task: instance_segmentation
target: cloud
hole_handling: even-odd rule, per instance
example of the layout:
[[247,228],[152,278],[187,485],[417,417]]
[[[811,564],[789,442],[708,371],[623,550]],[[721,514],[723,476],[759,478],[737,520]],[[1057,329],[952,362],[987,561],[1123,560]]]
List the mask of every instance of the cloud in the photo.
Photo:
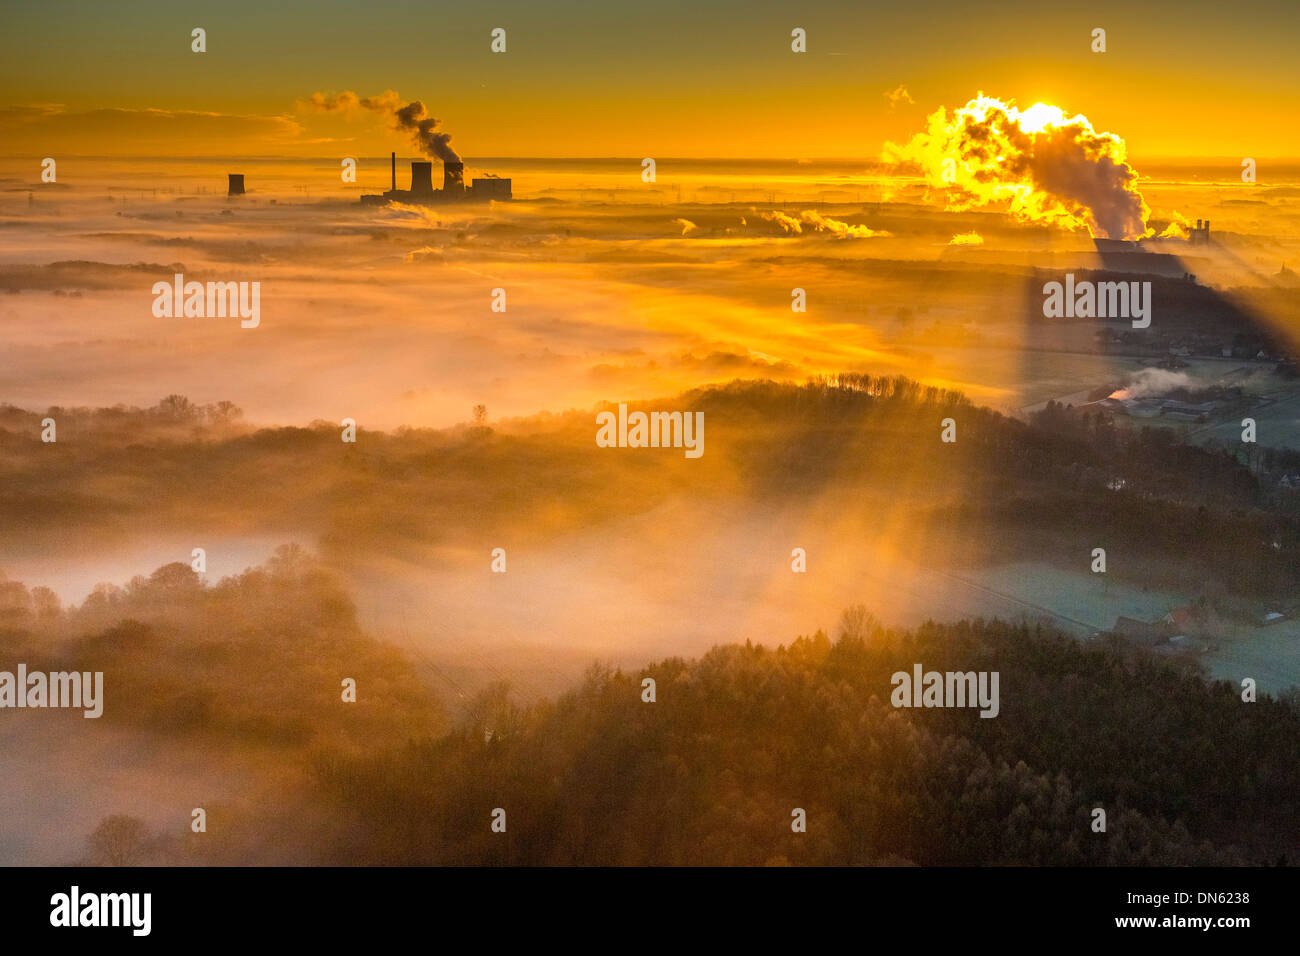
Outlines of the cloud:
[[802,233],[802,226],[798,218],[791,216],[779,211],[763,212],[761,215],[764,220],[777,223],[782,229],[788,233],[798,235]]
[[401,98],[395,91],[387,90],[376,97],[360,97],[352,91],[344,91],[338,94],[313,93],[309,100],[299,100],[299,108],[306,108],[321,112],[348,112],[362,110],[391,113],[401,107]]
[[384,224],[410,226],[420,228],[440,228],[443,224],[442,218],[437,210],[430,206],[390,201],[377,216]]
[[795,217],[779,211],[765,212],[761,214],[764,220],[777,223],[786,233],[794,235],[803,235],[803,225],[808,225],[818,232],[827,232],[838,238],[865,238],[886,237],[892,235],[886,231],[874,230],[865,225],[852,225],[823,215],[813,210],[805,210]]
[[441,250],[426,245],[418,249],[412,250],[404,254],[403,261],[407,263],[421,261],[425,261],[442,262],[446,258]]
[[1004,205],[1012,216],[1022,220],[1051,224],[1107,238],[1136,238],[1147,234],[1148,207],[1137,187],[1138,173],[1127,161],[1125,141],[1112,133],[1095,131],[1086,116],[1068,116],[1061,108],[1039,103],[1025,110],[981,94],[950,114],[942,107],[928,117],[926,129],[902,145],[887,142],[882,158],[889,162],[919,165],[932,188],[940,191],[949,210],[961,210],[995,204]]
[[900,103],[911,104],[915,103],[914,99],[901,83],[896,89],[887,92],[883,94],[890,102],[890,112],[894,111]]
[[677,370],[697,373],[707,376],[759,376],[765,378],[794,379],[806,376],[806,371],[792,362],[754,351],[744,353],[730,349],[720,348],[702,355],[689,351],[685,351],[638,363],[601,363],[591,367],[590,374],[601,382],[626,383],[628,374],[635,371]]
[[981,235],[973,231],[971,232],[954,235],[948,244],[951,245],[983,245],[984,241]]
[[375,97],[361,97],[351,90],[333,94],[314,93],[308,100],[299,100],[299,106],[321,112],[350,112],[362,110],[378,113],[390,119],[394,129],[408,134],[423,153],[443,161],[460,162],[460,157],[450,146],[451,135],[441,129],[441,121],[430,115],[422,101],[415,100],[403,105],[400,95],[390,89]]
[[1158,238],[1165,238],[1188,239],[1190,235],[1191,222],[1185,217],[1176,211],[1171,214],[1171,220],[1166,228],[1159,234]]
[[1193,387],[1194,383],[1186,373],[1170,371],[1156,368],[1144,368],[1133,375],[1127,385],[1108,396],[1116,400],[1156,397],[1166,394],[1176,389]]
[[259,152],[298,140],[305,133],[301,124],[291,116],[235,114],[206,111],[153,109],[102,109],[75,112],[58,105],[0,107],[0,137],[12,151],[31,151],[41,155],[185,155],[209,152],[214,142],[221,142],[229,152]]

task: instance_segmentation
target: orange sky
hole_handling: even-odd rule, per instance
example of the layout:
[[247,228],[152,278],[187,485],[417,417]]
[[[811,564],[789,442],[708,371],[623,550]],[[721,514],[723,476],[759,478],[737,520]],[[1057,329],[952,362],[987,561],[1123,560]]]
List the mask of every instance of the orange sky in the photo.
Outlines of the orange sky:
[[[198,11],[150,0],[123,7],[81,0],[52,0],[10,12],[0,47],[0,151],[7,155],[378,155],[407,145],[376,116],[309,116],[294,105],[317,91],[374,95],[388,88],[424,101],[466,156],[553,156],[876,157],[884,140],[906,138],[936,107],[961,105],[980,91],[1027,106],[1041,99],[1088,116],[1096,127],[1125,137],[1131,156],[1300,156],[1300,72],[1293,67],[1300,27],[1300,3],[1268,1],[1243,9],[1216,3],[1092,3],[1083,13],[1024,3],[999,4],[997,14],[965,3],[923,0],[878,11],[848,0],[823,0],[795,6],[763,0],[584,4],[557,0],[444,5],[377,0],[361,8],[337,1],[273,4],[234,0]],[[191,53],[190,30],[197,25],[207,30],[207,53]],[[507,52],[490,52],[492,28],[507,29]],[[806,29],[808,53],[791,53],[790,32]],[[1107,29],[1107,52],[1091,52],[1091,31]],[[885,96],[902,85],[914,102]]]

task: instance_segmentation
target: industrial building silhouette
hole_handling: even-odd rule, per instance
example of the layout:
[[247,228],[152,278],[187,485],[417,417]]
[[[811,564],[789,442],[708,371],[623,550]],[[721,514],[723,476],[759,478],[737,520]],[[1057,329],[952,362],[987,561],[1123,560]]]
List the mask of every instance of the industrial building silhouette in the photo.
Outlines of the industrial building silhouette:
[[464,181],[464,163],[457,161],[443,161],[443,184],[441,189],[435,190],[432,184],[432,162],[419,160],[411,162],[411,185],[409,190],[398,190],[396,179],[396,157],[394,152],[391,156],[391,189],[381,194],[364,194],[360,201],[365,204],[381,204],[391,201],[414,203],[453,202],[482,202],[511,199],[512,179],[495,177],[475,178],[467,188]]

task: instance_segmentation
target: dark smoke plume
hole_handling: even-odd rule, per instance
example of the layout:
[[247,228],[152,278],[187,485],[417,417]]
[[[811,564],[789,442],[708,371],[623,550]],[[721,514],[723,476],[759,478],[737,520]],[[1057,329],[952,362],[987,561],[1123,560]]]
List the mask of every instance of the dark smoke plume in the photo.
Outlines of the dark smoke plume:
[[450,145],[451,135],[440,130],[440,120],[429,115],[423,101],[415,100],[402,106],[402,98],[394,91],[389,90],[376,97],[360,97],[352,91],[345,91],[336,95],[314,93],[309,102],[314,109],[324,112],[346,111],[359,108],[383,114],[391,118],[395,129],[410,133],[414,142],[423,153],[445,162],[460,162],[461,158]]

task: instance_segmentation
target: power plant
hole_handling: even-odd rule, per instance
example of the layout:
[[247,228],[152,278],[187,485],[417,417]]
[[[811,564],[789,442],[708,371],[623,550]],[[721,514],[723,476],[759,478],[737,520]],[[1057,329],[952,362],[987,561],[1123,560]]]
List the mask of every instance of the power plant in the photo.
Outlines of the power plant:
[[228,174],[228,197],[245,195],[244,174]]
[[380,205],[390,201],[422,204],[456,202],[483,202],[512,199],[511,179],[497,177],[475,178],[468,187],[464,181],[464,162],[444,160],[442,189],[434,190],[432,180],[432,162],[425,160],[411,161],[411,184],[409,190],[398,190],[396,176],[396,152],[391,155],[391,189],[381,194],[366,194],[361,197],[362,204]]
[[1210,241],[1210,221],[1205,219],[1202,225],[1202,219],[1197,219],[1196,226],[1189,229],[1189,243],[1193,245],[1208,245]]

